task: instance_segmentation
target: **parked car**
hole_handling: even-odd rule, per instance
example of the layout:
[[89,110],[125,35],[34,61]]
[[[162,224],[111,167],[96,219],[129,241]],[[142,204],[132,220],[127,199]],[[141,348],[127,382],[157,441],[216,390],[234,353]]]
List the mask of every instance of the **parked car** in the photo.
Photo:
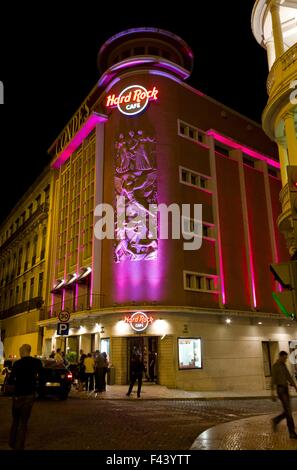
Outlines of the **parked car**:
[[[41,359],[43,367],[42,373],[38,380],[37,389],[37,393],[39,397],[56,396],[63,400],[67,399],[70,391],[73,380],[73,375],[70,370],[61,363],[57,362],[53,359]],[[7,368],[3,388],[4,395],[12,395],[13,386],[7,384],[12,365],[12,360]]]
[[51,395],[57,396],[63,400],[67,399],[70,391],[73,380],[73,375],[70,370],[61,363],[57,362],[53,359],[42,360],[43,367],[42,376],[40,377],[38,386],[37,391],[39,397],[43,397]]

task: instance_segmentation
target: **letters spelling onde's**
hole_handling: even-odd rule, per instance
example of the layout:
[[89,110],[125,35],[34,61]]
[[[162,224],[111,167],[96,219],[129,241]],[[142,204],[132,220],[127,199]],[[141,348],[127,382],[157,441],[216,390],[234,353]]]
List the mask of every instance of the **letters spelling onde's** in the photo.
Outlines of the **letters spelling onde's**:
[[153,100],[157,100],[158,90],[154,85],[153,90],[146,90],[142,88],[138,88],[135,85],[135,89],[128,92],[128,93],[117,96],[114,94],[107,97],[106,107],[116,106],[123,103],[139,103],[144,100],[147,99]]

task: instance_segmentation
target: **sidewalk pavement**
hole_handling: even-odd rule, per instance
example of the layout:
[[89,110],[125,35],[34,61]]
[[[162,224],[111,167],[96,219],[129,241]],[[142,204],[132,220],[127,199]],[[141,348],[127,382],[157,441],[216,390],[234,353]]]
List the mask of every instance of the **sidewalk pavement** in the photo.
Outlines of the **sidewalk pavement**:
[[[205,431],[197,437],[190,450],[293,450],[297,451],[297,440],[291,439],[290,440],[285,419],[280,423],[276,432],[272,431],[271,419],[276,415],[268,414],[229,422],[215,426]],[[295,423],[297,423],[297,413],[293,413]]]
[[[202,392],[194,391],[188,391],[177,389],[170,389],[164,386],[153,384],[143,384],[141,391],[141,399],[151,400],[190,399],[208,400],[209,399],[215,400],[238,399],[257,399],[270,398],[271,394],[270,390],[256,391],[258,392],[244,391],[237,392],[227,391],[206,391]],[[79,392],[72,389],[70,396],[82,398],[98,398],[109,400],[126,400],[137,399],[137,385],[135,383],[131,396],[127,398],[128,385],[107,385],[106,392],[99,394],[95,397],[95,392],[85,392],[87,391]]]

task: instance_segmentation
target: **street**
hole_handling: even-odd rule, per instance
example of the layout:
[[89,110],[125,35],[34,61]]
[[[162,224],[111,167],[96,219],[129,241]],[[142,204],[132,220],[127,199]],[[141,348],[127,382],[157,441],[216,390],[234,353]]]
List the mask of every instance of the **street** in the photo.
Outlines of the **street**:
[[[263,414],[276,413],[280,412],[280,403],[275,403],[268,399],[223,400],[139,400],[135,399],[121,400],[113,400],[79,397],[73,394],[67,401],[60,401],[54,398],[36,402],[30,419],[26,446],[28,450],[163,450],[185,450],[189,449],[198,435],[207,429],[221,423]],[[1,396],[0,401],[0,450],[8,450],[7,439],[11,421],[11,398]],[[297,400],[293,399],[293,409],[296,409]]]

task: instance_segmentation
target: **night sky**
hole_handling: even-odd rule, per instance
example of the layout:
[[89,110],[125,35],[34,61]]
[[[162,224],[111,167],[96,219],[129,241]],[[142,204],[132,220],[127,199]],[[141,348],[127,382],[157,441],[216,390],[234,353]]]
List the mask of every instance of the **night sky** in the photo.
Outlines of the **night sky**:
[[261,113],[267,100],[266,81],[268,71],[266,54],[253,37],[251,30],[251,12],[255,0],[204,1],[178,2],[179,8],[171,6],[165,10],[159,10],[161,2],[135,2],[121,3],[105,2],[106,6],[102,8],[102,2],[63,2],[63,6],[45,2],[21,6],[11,3],[9,11],[1,12],[1,22],[7,26],[0,31],[0,80],[4,82],[5,104],[0,107],[0,154],[1,158],[0,211],[0,222],[4,218],[49,161],[47,150],[99,78],[96,62],[99,48],[111,36],[123,30],[134,27],[150,26],[169,30],[183,38],[192,48],[195,58],[194,71],[187,83],[256,121],[261,122]]

